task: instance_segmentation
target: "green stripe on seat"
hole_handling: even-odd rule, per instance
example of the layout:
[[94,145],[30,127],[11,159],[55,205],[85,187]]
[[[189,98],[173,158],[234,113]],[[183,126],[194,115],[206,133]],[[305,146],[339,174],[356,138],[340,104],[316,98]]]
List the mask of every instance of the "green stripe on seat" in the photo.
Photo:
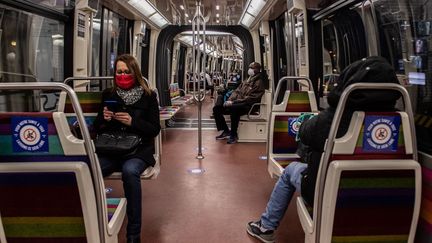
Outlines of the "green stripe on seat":
[[2,219],[5,232],[7,237],[16,238],[28,238],[39,237],[44,238],[75,237],[85,237],[85,229],[84,222],[82,217],[3,217]]
[[[102,92],[76,92],[77,96],[80,103],[81,104],[95,103],[99,104],[101,102]],[[71,104],[69,97],[67,97],[66,102],[66,104]]]
[[279,121],[275,121],[274,126],[274,131],[277,132],[287,132],[288,130],[288,121],[284,122]]
[[[64,152],[62,147],[58,136],[56,135],[49,135],[48,137],[49,147],[49,151],[47,152],[20,152],[19,155],[64,155]],[[7,155],[17,155],[17,153],[13,152],[12,147],[12,139],[11,135],[0,135],[0,144],[1,152],[0,154],[4,156]]]
[[117,205],[119,204],[121,199],[119,198],[108,198],[106,199],[107,203],[107,204],[112,205]]
[[333,236],[332,239],[332,243],[385,243],[406,243],[408,240],[408,235],[377,235],[373,236]]
[[383,188],[412,188],[415,186],[415,182],[413,178],[399,178],[395,177],[397,178],[363,178],[341,179],[339,187],[344,189],[355,188],[376,188],[378,187],[382,189]]
[[286,103],[291,104],[308,104],[309,102],[309,96],[307,92],[291,92],[289,95],[288,102]]

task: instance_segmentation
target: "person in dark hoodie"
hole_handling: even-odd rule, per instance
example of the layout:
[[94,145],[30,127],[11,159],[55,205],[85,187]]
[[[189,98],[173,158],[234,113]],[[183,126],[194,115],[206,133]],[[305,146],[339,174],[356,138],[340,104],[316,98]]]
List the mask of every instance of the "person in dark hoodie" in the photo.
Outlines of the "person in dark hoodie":
[[[305,119],[302,124],[298,134],[300,139],[297,152],[301,159],[301,162],[293,162],[288,165],[281,176],[278,180],[274,188],[264,213],[261,216],[260,220],[247,223],[247,231],[251,236],[255,237],[263,242],[274,242],[275,238],[274,233],[284,215],[290,201],[295,191],[299,191],[307,204],[312,206],[314,202],[315,187],[320,161],[324,148],[325,142],[328,137],[331,125],[340,97],[345,89],[350,85],[356,83],[399,83],[393,68],[384,58],[375,56],[362,59],[355,62],[344,69],[340,76],[338,84],[328,95],[328,99],[329,107],[310,119]],[[341,120],[337,134],[337,137],[342,137],[347,131],[353,112],[358,110],[369,111],[393,111],[396,103],[400,96],[399,92],[387,90],[358,90],[351,93],[347,101]]]

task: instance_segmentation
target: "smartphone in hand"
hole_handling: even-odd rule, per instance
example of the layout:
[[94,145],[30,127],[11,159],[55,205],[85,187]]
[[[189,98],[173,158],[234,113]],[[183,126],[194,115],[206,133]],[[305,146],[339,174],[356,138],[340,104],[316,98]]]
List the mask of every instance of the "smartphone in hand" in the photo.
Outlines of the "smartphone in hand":
[[118,111],[119,107],[119,105],[117,101],[115,100],[105,100],[104,102],[106,107],[107,107],[108,110],[114,112],[114,113]]

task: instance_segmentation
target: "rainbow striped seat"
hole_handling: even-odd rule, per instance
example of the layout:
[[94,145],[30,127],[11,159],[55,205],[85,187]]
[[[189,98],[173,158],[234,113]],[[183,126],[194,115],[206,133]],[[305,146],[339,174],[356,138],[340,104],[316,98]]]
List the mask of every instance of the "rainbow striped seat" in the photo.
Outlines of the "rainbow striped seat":
[[297,149],[297,143],[295,140],[295,136],[294,132],[292,128],[293,122],[299,116],[278,114],[274,114],[272,115],[269,145],[269,172],[272,177],[281,175],[285,167],[291,162],[295,161],[299,161],[299,157],[295,153]]
[[[317,190],[323,190],[322,205],[318,205],[316,198],[312,216],[307,212],[304,201],[299,196],[297,203],[300,218],[306,233],[306,242],[314,242],[316,231],[319,231],[319,242],[380,242],[384,243],[413,242],[420,203],[421,174],[418,162],[413,160],[414,147],[411,138],[411,131],[408,116],[405,112],[354,112],[347,134],[340,138],[334,139],[332,152],[329,156],[327,174],[320,174],[326,179],[323,187],[317,186]],[[320,228],[314,229],[314,225],[306,225],[307,220],[315,219],[320,211]],[[325,157],[325,155],[320,163],[324,163]],[[321,168],[319,173],[323,173]]]
[[[8,242],[87,242],[86,235],[86,230],[84,222],[84,217],[75,173],[67,172],[56,173],[54,172],[30,172],[4,173],[3,170],[0,174],[0,190],[3,196],[0,202],[1,218],[3,226]],[[59,195],[65,195],[60,198]]]
[[274,104],[272,110],[279,112],[295,112],[299,113],[304,112],[318,112],[314,91],[286,91],[283,98],[282,102],[279,104]]
[[[76,92],[79,101],[82,109],[83,113],[86,114],[90,113],[97,114],[100,108],[100,103],[102,99],[102,92]],[[67,113],[76,113],[73,109],[72,104],[69,98],[66,98],[65,104],[64,107],[64,112]]]
[[317,108],[313,91],[286,91],[283,101],[277,105],[273,105],[272,112],[270,119],[270,133],[268,145],[268,171],[271,177],[277,177],[281,175],[285,167],[289,164],[287,161],[291,162],[294,161],[299,161],[299,157],[295,154],[297,149],[297,143],[295,140],[296,135],[299,128],[299,123],[296,123],[296,119],[304,112],[310,112],[317,113]]
[[42,242],[100,242],[100,236],[97,212],[99,207],[104,208],[100,211],[106,213],[105,224],[102,228],[106,242],[117,242],[117,236],[125,215],[125,199],[109,199],[107,203],[103,194],[101,205],[96,204],[96,187],[93,183],[92,174],[89,169],[90,159],[84,147],[83,141],[73,137],[68,128],[66,117],[63,112],[46,113],[30,112],[8,112],[0,114],[0,177],[0,192],[3,196],[0,201],[0,240],[4,239],[11,243]]

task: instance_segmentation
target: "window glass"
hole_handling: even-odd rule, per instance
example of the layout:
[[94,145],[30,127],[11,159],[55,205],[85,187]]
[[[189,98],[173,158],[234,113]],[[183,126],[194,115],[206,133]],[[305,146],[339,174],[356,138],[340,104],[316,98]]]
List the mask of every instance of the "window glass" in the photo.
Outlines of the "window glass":
[[61,13],[65,13],[73,9],[75,5],[75,0],[24,0],[24,1],[33,3],[34,4],[42,5],[43,7],[47,7],[52,9]]
[[[16,9],[0,4],[0,82],[24,82],[47,81],[64,81],[64,23],[59,21],[50,19],[37,15]],[[17,110],[30,110],[39,109],[39,103],[34,100],[33,95],[17,94],[16,92],[14,95],[2,96],[0,102],[2,106],[0,109],[6,108],[6,106],[14,106]],[[56,99],[44,102],[47,108],[51,107],[55,107]]]
[[376,10],[380,33],[380,44],[381,54],[391,62],[399,74],[403,74],[405,84],[410,93],[414,105],[416,125],[417,141],[419,150],[432,154],[432,2],[421,0],[401,0],[397,1],[389,0],[372,1]]
[[102,30],[103,28],[102,45],[102,75],[108,76],[113,75],[114,65],[115,60],[117,56],[128,52],[129,48],[128,47],[127,34],[128,20],[122,16],[105,8],[103,11],[103,23]]

